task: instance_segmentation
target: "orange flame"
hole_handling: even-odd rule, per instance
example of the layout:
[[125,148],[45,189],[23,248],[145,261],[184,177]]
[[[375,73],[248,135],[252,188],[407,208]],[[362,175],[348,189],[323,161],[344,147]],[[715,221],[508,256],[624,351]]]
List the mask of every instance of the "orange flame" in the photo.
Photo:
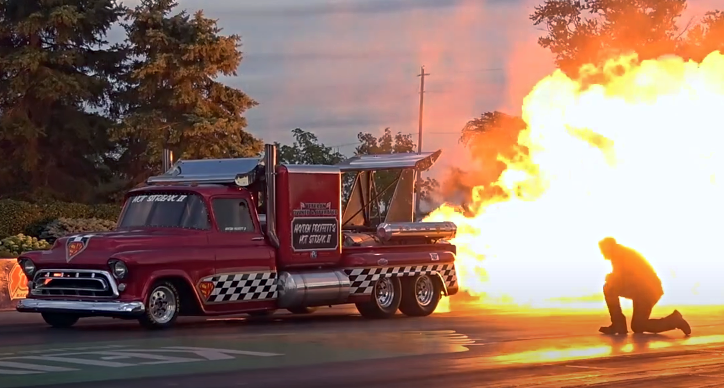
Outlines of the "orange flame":
[[658,271],[666,292],[661,304],[721,304],[724,300],[724,246],[721,225],[724,220],[724,184],[716,178],[724,176],[724,116],[724,55],[714,51],[702,63],[688,62],[674,56],[636,63],[631,56],[609,61],[602,69],[587,68],[587,72],[601,71],[609,81],[604,85],[586,85],[557,71],[538,83],[523,102],[523,118],[529,127],[519,135],[518,143],[528,148],[528,153],[506,161],[507,167],[496,184],[508,195],[506,199],[488,200],[474,194],[479,209],[475,217],[466,217],[451,206],[444,205],[432,213],[426,220],[456,222],[459,233],[453,242],[458,246],[458,266],[461,289],[489,304],[509,304],[536,307],[578,306],[602,300],[601,287],[611,265],[600,256],[597,241],[609,235],[643,253]]

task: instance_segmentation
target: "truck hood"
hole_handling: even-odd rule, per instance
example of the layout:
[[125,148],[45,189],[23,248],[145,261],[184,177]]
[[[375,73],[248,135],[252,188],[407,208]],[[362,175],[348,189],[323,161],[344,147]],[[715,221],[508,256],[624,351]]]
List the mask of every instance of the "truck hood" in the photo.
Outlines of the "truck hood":
[[205,234],[200,234],[198,230],[176,229],[143,229],[141,230],[123,230],[107,232],[92,232],[59,238],[50,250],[30,252],[21,256],[31,258],[40,267],[46,267],[50,265],[61,264],[65,268],[106,266],[107,260],[118,254],[130,254],[134,251],[144,251],[168,247],[178,248],[182,246],[205,244],[207,240]]

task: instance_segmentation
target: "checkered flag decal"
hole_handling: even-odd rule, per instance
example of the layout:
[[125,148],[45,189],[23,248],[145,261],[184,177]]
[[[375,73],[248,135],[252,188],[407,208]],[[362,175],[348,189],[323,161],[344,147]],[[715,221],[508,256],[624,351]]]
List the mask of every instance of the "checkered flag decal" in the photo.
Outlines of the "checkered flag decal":
[[262,272],[258,273],[251,273],[224,275],[219,275],[212,277],[210,281],[214,286],[213,290],[209,298],[209,302],[247,301],[258,300],[275,299],[277,295],[276,273],[270,272]]
[[383,267],[361,268],[346,269],[345,272],[350,277],[351,287],[350,293],[355,295],[364,294],[371,294],[376,281],[383,277],[398,277],[422,275],[423,274],[430,275],[439,273],[444,280],[448,288],[456,285],[457,279],[454,263],[448,264],[424,265],[397,267]]

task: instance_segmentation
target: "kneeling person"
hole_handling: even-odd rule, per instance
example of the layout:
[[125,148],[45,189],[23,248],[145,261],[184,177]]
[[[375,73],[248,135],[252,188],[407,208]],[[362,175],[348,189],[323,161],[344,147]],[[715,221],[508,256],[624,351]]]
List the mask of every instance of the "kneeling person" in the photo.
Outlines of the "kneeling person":
[[632,300],[633,304],[633,315],[631,323],[631,328],[634,333],[659,333],[677,329],[681,330],[687,335],[691,334],[691,327],[677,310],[665,318],[655,319],[650,318],[653,308],[664,294],[661,281],[654,270],[642,255],[630,248],[618,244],[614,238],[608,237],[599,242],[599,247],[604,258],[611,261],[613,271],[607,275],[603,291],[612,322],[610,326],[600,328],[599,331],[605,334],[627,334],[628,330],[626,320],[620,304],[620,297]]

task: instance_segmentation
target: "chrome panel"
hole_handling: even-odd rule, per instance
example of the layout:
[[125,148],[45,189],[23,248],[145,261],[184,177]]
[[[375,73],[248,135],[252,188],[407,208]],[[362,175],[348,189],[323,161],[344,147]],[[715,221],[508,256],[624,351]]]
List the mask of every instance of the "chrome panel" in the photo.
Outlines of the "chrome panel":
[[419,171],[423,171],[427,170],[433,166],[441,154],[442,149],[434,152],[416,153],[376,154],[378,155],[362,155],[353,157],[336,164],[343,172],[348,171],[381,170],[400,169],[415,169]]
[[96,270],[72,269],[45,269],[38,270],[32,281],[32,287],[29,292],[35,296],[53,296],[97,298],[115,298],[119,297],[119,292],[115,279],[108,271]]
[[147,178],[147,184],[160,183],[179,183],[186,182],[209,183],[229,183],[233,182],[238,174],[242,174],[249,173],[262,163],[262,158],[230,158],[228,159],[210,159],[188,160],[179,160],[167,171],[163,174]]
[[287,164],[283,164],[289,173],[294,174],[340,174],[341,172],[340,168],[336,166],[330,165],[305,165]]
[[349,296],[351,284],[348,276],[342,271],[317,271],[315,272],[301,272],[297,273],[283,272],[278,275],[278,304],[280,308],[325,306],[326,305],[340,304],[346,302]]
[[116,302],[112,301],[102,302],[78,301],[50,300],[28,299],[20,299],[15,310],[22,312],[46,312],[63,311],[83,313],[92,313],[118,315],[137,315],[145,312],[145,305],[141,302]]

